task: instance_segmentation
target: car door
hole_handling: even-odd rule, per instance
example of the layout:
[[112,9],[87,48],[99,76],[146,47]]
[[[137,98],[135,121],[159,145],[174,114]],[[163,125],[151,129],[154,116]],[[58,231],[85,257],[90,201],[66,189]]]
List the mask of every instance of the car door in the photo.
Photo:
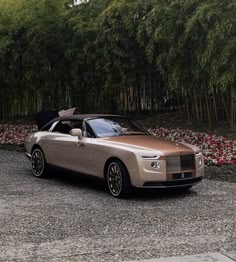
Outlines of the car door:
[[71,126],[70,125],[70,120],[61,120],[51,126],[53,127],[52,128],[45,139],[43,143],[44,152],[45,154],[46,160],[49,164],[65,168],[69,168],[70,163],[67,161],[70,160],[71,149],[72,147],[76,142],[77,138],[70,135]]
[[98,156],[94,146],[96,144],[95,141],[96,139],[94,135],[90,132],[86,132],[86,129],[85,122],[71,121],[71,124],[72,128],[80,128],[83,132],[83,137],[80,141],[78,137],[74,137],[72,145],[67,148],[67,153],[69,157],[67,160],[68,165],[70,169],[79,172],[86,174],[94,175],[97,176],[98,174],[96,166],[96,158],[100,157]]
[[78,172],[90,174],[94,174],[94,172],[91,173],[91,162],[92,148],[90,144],[90,138],[83,137],[83,141],[79,141],[78,137],[72,136],[69,131],[73,128],[79,128],[83,130],[83,126],[82,120],[64,120],[62,121],[58,121],[51,131],[47,138],[47,140],[44,144],[45,152],[46,159],[49,164],[71,170]]

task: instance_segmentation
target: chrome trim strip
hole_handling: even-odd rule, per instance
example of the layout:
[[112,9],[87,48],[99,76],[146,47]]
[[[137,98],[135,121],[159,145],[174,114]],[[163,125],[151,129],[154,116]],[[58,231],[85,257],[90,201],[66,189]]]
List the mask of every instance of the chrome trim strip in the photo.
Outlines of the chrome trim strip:
[[143,155],[142,158],[145,159],[158,159],[161,157],[156,155],[152,156],[147,156]]
[[31,160],[31,155],[29,153],[25,152],[26,157],[30,160]]
[[200,153],[195,153],[195,156],[196,158],[202,156],[202,152],[198,152]]

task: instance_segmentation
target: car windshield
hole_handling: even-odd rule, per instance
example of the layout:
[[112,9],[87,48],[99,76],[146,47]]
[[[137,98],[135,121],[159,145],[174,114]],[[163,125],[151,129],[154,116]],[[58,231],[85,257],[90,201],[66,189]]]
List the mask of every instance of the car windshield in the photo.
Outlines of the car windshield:
[[117,136],[136,135],[145,135],[149,134],[146,130],[142,128],[139,124],[127,118],[123,117],[113,117],[111,118],[98,118],[87,120],[87,122],[97,137],[110,137]]

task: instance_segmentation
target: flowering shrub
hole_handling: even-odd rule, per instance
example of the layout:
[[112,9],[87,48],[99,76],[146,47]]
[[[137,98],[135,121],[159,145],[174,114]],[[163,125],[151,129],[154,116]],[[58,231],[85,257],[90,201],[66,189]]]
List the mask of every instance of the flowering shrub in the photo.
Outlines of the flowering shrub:
[[[185,129],[181,129],[165,128],[159,127],[161,128],[149,129],[149,132],[156,136],[168,139],[174,141],[185,142],[200,147],[203,151],[204,156],[206,165],[217,165],[236,164],[236,141],[228,140],[222,136],[217,136],[213,134],[209,134],[200,132],[194,132],[191,130]],[[32,131],[37,129],[37,126],[33,125],[26,125],[0,124],[0,144],[22,145],[27,135],[31,133]]]
[[0,123],[0,144],[18,145],[22,145],[23,144],[26,137],[29,134],[34,130],[37,129],[37,126],[33,125],[21,125],[5,124],[1,125]]
[[213,134],[209,134],[201,132],[193,132],[192,130],[184,129],[178,129],[164,128],[160,127],[155,129],[149,129],[149,132],[159,137],[165,138],[169,140],[175,141],[184,142],[200,147],[202,149],[204,156],[206,165],[217,165],[219,166],[229,164],[236,164],[236,141],[228,140],[222,136],[217,136]]

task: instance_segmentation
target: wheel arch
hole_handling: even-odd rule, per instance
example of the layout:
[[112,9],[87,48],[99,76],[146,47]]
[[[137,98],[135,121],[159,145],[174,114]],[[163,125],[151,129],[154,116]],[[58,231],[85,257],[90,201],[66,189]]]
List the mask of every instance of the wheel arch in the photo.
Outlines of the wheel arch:
[[118,161],[122,163],[127,172],[129,176],[130,179],[130,175],[127,167],[125,164],[120,158],[116,157],[109,157],[111,158],[107,159],[106,164],[105,162],[103,174],[105,179],[106,179],[106,172],[108,168],[110,163],[113,161]]
[[40,149],[43,153],[42,147],[41,149],[40,145],[37,144],[33,145],[33,146],[31,150],[31,156],[32,154],[35,149]]

